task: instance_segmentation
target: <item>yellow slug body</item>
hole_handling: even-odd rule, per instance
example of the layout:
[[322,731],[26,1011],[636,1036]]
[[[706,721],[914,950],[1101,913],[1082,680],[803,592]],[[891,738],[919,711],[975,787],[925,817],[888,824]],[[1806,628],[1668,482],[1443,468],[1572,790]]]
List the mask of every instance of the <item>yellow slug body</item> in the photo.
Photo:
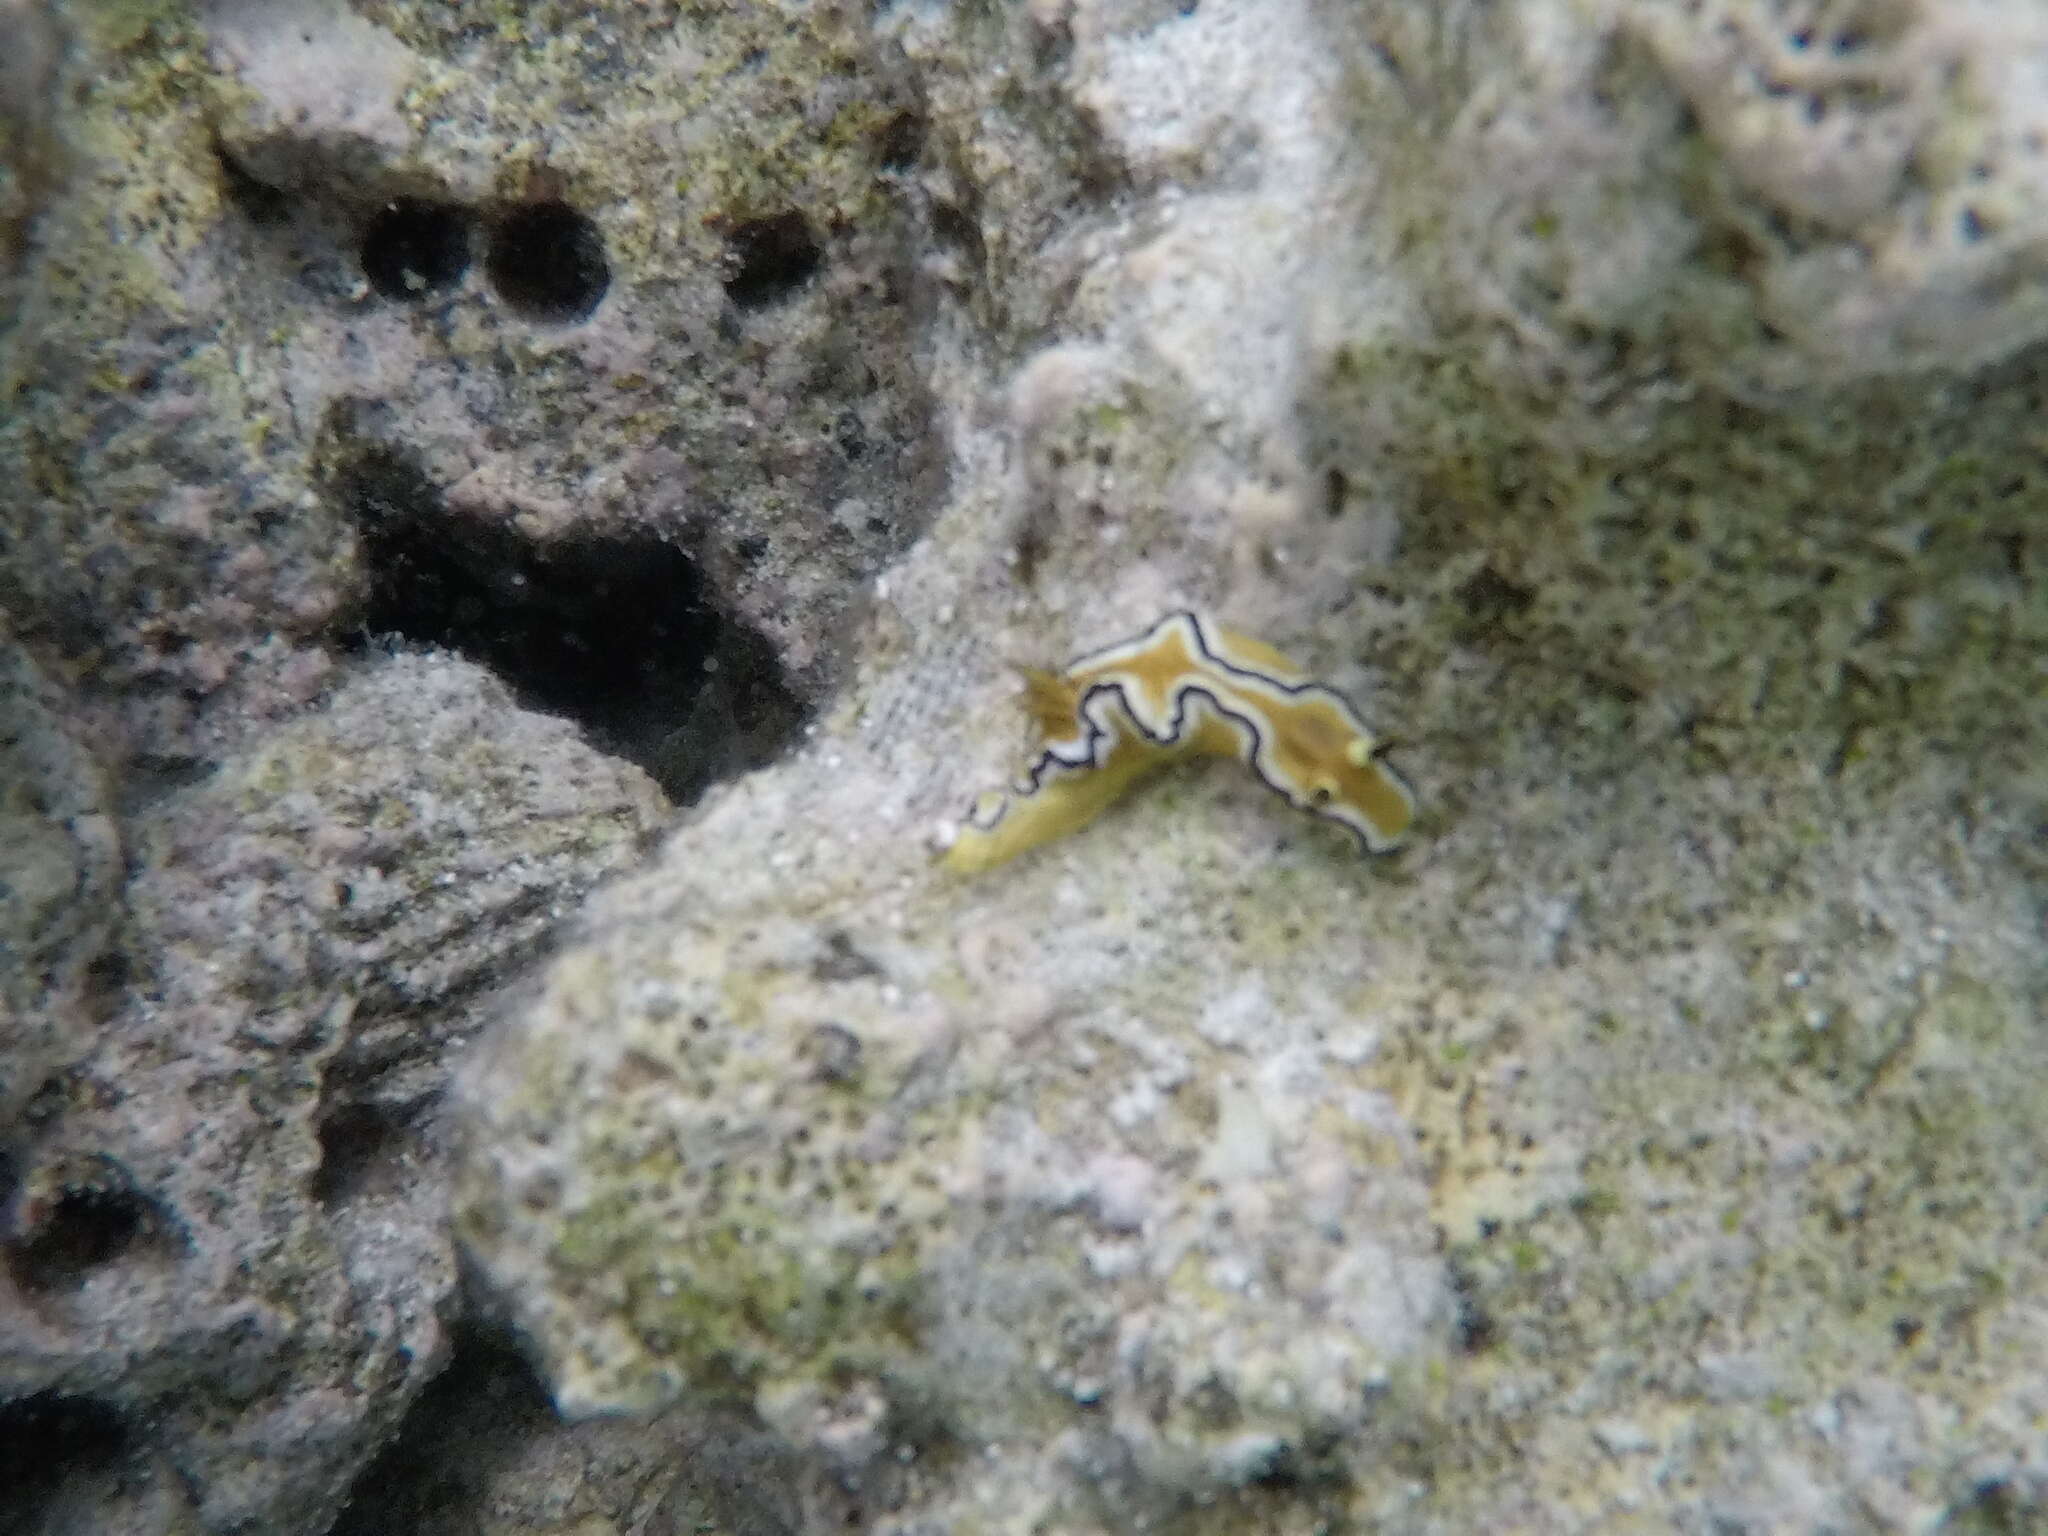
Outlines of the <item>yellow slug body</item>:
[[1085,825],[1141,778],[1183,755],[1229,755],[1248,763],[1264,783],[1295,806],[1349,828],[1369,852],[1394,848],[1413,820],[1413,796],[1379,757],[1379,743],[1342,696],[1307,676],[1278,651],[1191,612],[1170,613],[1140,637],[1079,658],[1059,674],[1033,670],[1025,674],[1027,704],[1039,737],[1033,756],[1010,792],[982,796],[943,859],[947,868],[964,873],[980,872]]

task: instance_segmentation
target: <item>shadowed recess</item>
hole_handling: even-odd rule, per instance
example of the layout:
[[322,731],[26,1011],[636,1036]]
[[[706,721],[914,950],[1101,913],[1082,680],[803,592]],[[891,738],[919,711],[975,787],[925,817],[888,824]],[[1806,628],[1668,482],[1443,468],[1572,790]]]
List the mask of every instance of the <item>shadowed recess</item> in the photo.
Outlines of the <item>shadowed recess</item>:
[[449,1364],[418,1396],[389,1445],[359,1474],[330,1536],[383,1536],[391,1532],[430,1533],[471,1532],[494,1477],[527,1440],[547,1432],[555,1422],[547,1395],[522,1358],[504,1340],[475,1328],[458,1330]]
[[129,1431],[124,1417],[112,1406],[95,1398],[44,1391],[0,1405],[0,1532],[35,1532],[55,1526],[62,1529],[87,1529],[67,1521],[58,1526],[56,1506],[69,1483],[93,1481],[118,1472],[129,1451]]
[[823,254],[804,217],[792,211],[744,222],[733,229],[727,240],[725,290],[732,303],[741,310],[759,309],[788,297],[810,280],[821,264]]
[[[507,1489],[531,1478],[537,1447],[569,1445],[568,1463],[590,1469],[576,1497],[595,1512],[577,1528],[653,1532],[719,1531],[735,1536],[800,1536],[806,1529],[796,1486],[802,1474],[787,1446],[743,1410],[703,1399],[669,1417],[665,1451],[625,1477],[618,1474],[636,1455],[597,1426],[561,1426],[542,1384],[504,1333],[467,1321],[455,1327],[450,1363],[411,1406],[386,1448],[358,1475],[330,1536],[468,1536],[491,1525],[486,1513],[502,1507]],[[816,1529],[870,1530],[871,1518],[848,1518]]]
[[261,226],[271,226],[281,223],[289,216],[290,200],[286,192],[254,175],[216,139],[211,147],[221,180],[221,188],[229,204],[252,223]]
[[532,320],[563,322],[581,321],[594,312],[608,291],[611,275],[602,235],[593,221],[562,201],[543,201],[516,207],[501,215],[491,229],[485,272],[499,297],[513,312]]
[[330,1210],[362,1195],[396,1183],[402,1176],[401,1160],[410,1136],[404,1115],[382,1105],[367,1103],[343,1103],[330,1108],[318,1121],[317,1136],[322,1158],[313,1178],[311,1191],[315,1199]]
[[693,798],[716,779],[765,761],[789,739],[804,717],[765,641],[709,604],[697,566],[687,552],[650,534],[572,536],[543,544],[527,541],[497,522],[452,511],[422,471],[402,453],[379,447],[357,453],[336,476],[336,491],[362,536],[371,589],[359,622],[365,635],[395,636],[460,652],[497,673],[532,707],[574,719],[600,747],[641,765],[679,803]]
[[457,283],[470,265],[470,215],[458,206],[408,197],[391,199],[368,220],[358,249],[365,275],[375,292],[386,298],[414,302]]

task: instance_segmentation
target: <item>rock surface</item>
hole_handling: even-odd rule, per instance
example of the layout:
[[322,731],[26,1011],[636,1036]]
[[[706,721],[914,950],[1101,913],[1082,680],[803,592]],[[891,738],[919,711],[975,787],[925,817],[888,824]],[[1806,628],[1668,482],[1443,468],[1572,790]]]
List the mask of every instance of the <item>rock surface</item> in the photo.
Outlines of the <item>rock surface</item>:
[[[449,658],[395,655],[365,669],[316,709],[217,765],[210,777],[130,813],[126,895],[101,894],[98,1011],[42,1045],[46,1076],[11,1137],[0,1310],[0,1388],[11,1401],[15,1489],[43,1484],[49,1508],[113,1531],[135,1485],[186,1491],[198,1529],[320,1529],[415,1392],[442,1365],[455,1276],[446,1218],[444,1137],[435,1114],[450,1048],[473,1031],[555,922],[601,872],[631,860],[665,804],[639,771],[590,750],[565,723],[519,711],[488,673]],[[66,1415],[106,1425],[106,1466],[65,1440]]]
[[[0,1524],[54,1531],[1095,1532],[2027,1529],[2048,1520],[2048,1269],[2038,1239],[2048,1083],[2048,596],[2043,557],[2045,36],[2022,0],[1461,5],[1039,0],[1022,7],[459,6],[427,0],[54,8],[17,1],[41,48],[0,82],[8,144],[65,145],[0,185],[0,221],[29,231],[0,348],[0,602],[7,610],[1,1049]],[[1013,674],[1136,632],[1186,604],[1266,638],[1357,699],[1423,802],[1407,849],[1373,862],[1224,763],[1168,774],[1081,834],[971,882],[942,877],[930,849],[1019,750]]]

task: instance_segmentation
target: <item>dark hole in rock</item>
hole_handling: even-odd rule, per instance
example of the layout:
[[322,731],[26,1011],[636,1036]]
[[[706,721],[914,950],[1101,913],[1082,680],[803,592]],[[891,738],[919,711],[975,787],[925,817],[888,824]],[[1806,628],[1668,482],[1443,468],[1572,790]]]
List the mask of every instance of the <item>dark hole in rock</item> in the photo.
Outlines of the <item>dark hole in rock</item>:
[[526,204],[503,213],[492,226],[485,268],[495,292],[513,312],[532,320],[562,322],[583,320],[596,310],[609,288],[611,273],[602,236],[595,222],[566,203],[556,200]]
[[338,475],[338,494],[361,532],[371,585],[362,630],[455,650],[496,671],[533,707],[576,720],[600,747],[640,764],[679,803],[695,797],[715,779],[765,761],[788,741],[805,718],[768,643],[750,628],[724,618],[707,600],[695,561],[676,545],[646,534],[585,535],[536,546],[499,525],[451,511],[421,470],[401,453],[377,448],[361,454]]
[[365,276],[379,296],[413,302],[458,283],[471,264],[470,214],[455,205],[408,197],[391,199],[370,218],[362,233],[359,252]]
[[316,1130],[322,1158],[311,1185],[314,1198],[329,1208],[348,1202],[374,1185],[380,1172],[390,1172],[407,1136],[402,1117],[375,1104],[345,1103],[328,1110],[320,1119]]
[[[0,1405],[0,1532],[43,1531],[66,1484],[112,1473],[127,1456],[129,1436],[126,1420],[114,1407],[98,1399],[44,1391]],[[60,1529],[87,1529],[67,1521]]]
[[810,280],[821,264],[823,254],[803,215],[791,211],[738,224],[727,239],[725,291],[735,306],[743,310],[758,309],[788,297]]
[[7,1265],[16,1283],[27,1292],[44,1293],[77,1288],[93,1270],[114,1261],[159,1230],[158,1216],[151,1202],[128,1185],[125,1174],[109,1160],[99,1160],[69,1175],[44,1194],[28,1189],[17,1196],[14,1227],[6,1246]]
[[388,1445],[366,1466],[351,1489],[330,1536],[383,1536],[392,1532],[435,1533],[473,1530],[496,1470],[519,1457],[527,1440],[556,1430],[546,1393],[511,1343],[494,1333],[466,1325],[457,1331],[448,1366],[420,1393]]

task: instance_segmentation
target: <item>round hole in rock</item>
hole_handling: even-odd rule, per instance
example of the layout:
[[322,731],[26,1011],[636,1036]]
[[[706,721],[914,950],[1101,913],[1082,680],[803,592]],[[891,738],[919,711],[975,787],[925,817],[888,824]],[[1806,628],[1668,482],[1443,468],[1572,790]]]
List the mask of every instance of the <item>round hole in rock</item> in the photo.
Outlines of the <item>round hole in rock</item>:
[[453,205],[406,197],[389,200],[368,222],[358,250],[365,275],[375,292],[388,299],[416,301],[458,283],[470,264],[470,219],[466,211]]
[[131,1188],[113,1164],[95,1165],[66,1179],[48,1193],[17,1201],[17,1235],[6,1246],[7,1265],[17,1285],[32,1294],[77,1289],[92,1271],[120,1258],[139,1241],[155,1234],[158,1223],[151,1202]]
[[744,222],[733,229],[727,241],[725,291],[735,306],[742,310],[758,309],[790,296],[810,280],[822,262],[822,252],[804,217],[792,211]]
[[516,313],[528,319],[561,322],[582,320],[592,314],[607,292],[611,276],[602,236],[594,222],[562,201],[544,201],[513,208],[498,219],[492,230],[485,264],[488,276],[499,297]]

